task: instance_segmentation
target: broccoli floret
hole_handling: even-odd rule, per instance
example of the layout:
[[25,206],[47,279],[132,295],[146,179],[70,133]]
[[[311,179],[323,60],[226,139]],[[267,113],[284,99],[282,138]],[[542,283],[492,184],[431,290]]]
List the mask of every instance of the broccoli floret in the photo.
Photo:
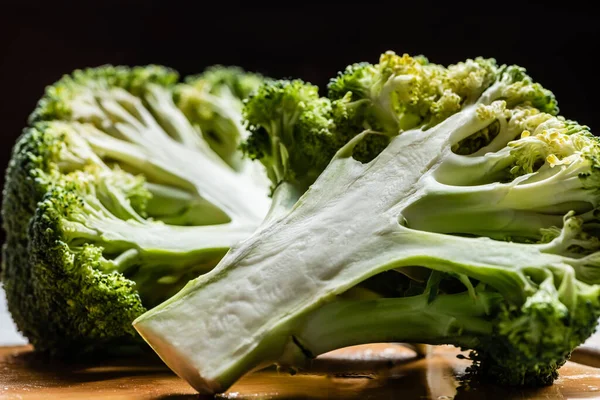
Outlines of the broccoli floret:
[[400,131],[420,126],[430,126],[440,121],[476,100],[483,91],[492,81],[497,73],[496,60],[479,58],[445,67],[431,63],[423,57],[400,56],[388,51],[381,56],[378,64],[362,63],[351,65],[328,84],[329,98],[336,100],[346,99],[346,107],[352,109],[354,128],[370,129],[395,135]]
[[279,80],[265,83],[246,102],[243,115],[251,135],[242,146],[243,151],[252,159],[259,160],[265,167],[272,184],[273,192],[282,182],[293,187],[300,195],[308,188],[326,166],[337,149],[334,139],[330,132],[332,121],[332,108],[329,99],[319,97],[318,87],[300,80]]
[[[586,128],[556,115],[558,109],[553,95],[526,75],[521,67],[497,65],[495,60],[478,58],[447,67],[431,64],[423,57],[400,56],[387,51],[376,65],[361,64],[352,66],[330,84],[332,115],[319,137],[333,137],[336,144],[344,143],[295,205],[266,223],[254,234],[227,254],[217,268],[187,284],[178,294],[134,320],[135,329],[177,374],[202,393],[223,392],[252,368],[275,364],[293,368],[302,366],[320,353],[348,345],[384,341],[448,344],[471,350],[476,375],[509,385],[543,385],[551,383],[574,347],[583,342],[595,329],[600,310],[600,242],[594,233],[598,223],[597,140]],[[280,132],[303,113],[300,104],[319,102],[316,89],[294,90],[292,96],[247,105],[245,116],[265,129],[260,132],[260,144],[286,142],[286,159],[315,152],[314,146],[303,146],[302,137],[313,138],[312,131],[294,124],[294,147]],[[417,284],[408,289],[380,291],[377,299],[348,300],[346,294],[381,273],[405,270],[416,278],[428,271],[428,283],[422,292]],[[376,133],[389,137],[389,144],[366,163],[353,157],[357,144]],[[288,162],[288,172],[277,175],[283,183],[307,172],[306,164]],[[269,84],[257,92],[284,94],[289,82]],[[378,284],[366,285],[378,293]]]
[[[76,355],[83,351],[99,350],[106,344],[127,342],[136,337],[130,322],[145,309],[161,302],[177,291],[190,279],[213,268],[230,246],[241,240],[259,226],[270,206],[267,178],[264,173],[259,183],[260,170],[235,170],[211,149],[196,126],[176,104],[174,91],[185,87],[173,70],[157,66],[127,68],[105,66],[75,72],[49,87],[31,117],[31,124],[15,145],[6,176],[2,212],[7,239],[3,249],[2,281],[7,293],[8,307],[19,329],[39,351],[59,355]],[[228,112],[241,120],[241,109],[224,104]],[[234,138],[240,132],[230,131]]]

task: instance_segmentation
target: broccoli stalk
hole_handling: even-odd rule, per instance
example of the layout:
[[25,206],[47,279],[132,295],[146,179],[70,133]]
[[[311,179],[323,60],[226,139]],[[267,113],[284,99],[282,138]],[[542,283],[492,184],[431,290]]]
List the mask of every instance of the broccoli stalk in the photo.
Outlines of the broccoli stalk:
[[[321,144],[325,153],[345,142],[294,206],[265,222],[255,234],[230,250],[213,271],[188,283],[178,294],[134,320],[134,327],[167,364],[201,393],[223,392],[250,370],[274,363],[294,367],[319,354],[341,346],[378,341],[444,343],[472,349],[477,372],[497,382],[514,385],[551,383],[572,349],[594,332],[600,310],[597,240],[587,232],[598,222],[593,211],[598,199],[596,139],[582,127],[565,128],[552,94],[530,79],[520,67],[497,66],[494,60],[473,60],[446,68],[406,56],[399,57],[388,51],[374,67],[366,63],[351,68],[329,85],[336,90],[330,99],[306,98],[311,86],[286,81],[262,87],[249,101],[245,111],[253,132],[249,149],[270,169],[270,177],[298,188],[314,163],[306,162]],[[452,277],[463,289],[457,293],[348,302],[340,299],[345,293],[383,272],[407,268],[414,272],[415,266]],[[573,136],[573,140],[587,143],[584,147],[568,146],[561,139],[552,145],[562,150],[540,157],[539,144],[513,123],[525,107],[534,107],[539,117],[530,131],[546,120],[558,127],[555,137]],[[376,142],[363,147],[359,156],[372,159],[365,162],[355,159],[357,145],[374,134],[391,139],[381,152]],[[569,193],[540,199],[534,191],[546,196],[562,179]],[[275,96],[260,96],[274,89],[287,100],[270,102]],[[436,201],[452,210],[447,216]],[[471,168],[472,164],[484,163],[486,168]],[[487,146],[495,150],[477,152]]]
[[[196,87],[178,82],[175,71],[156,66],[127,68],[106,66],[75,72],[49,87],[30,118],[32,126],[26,130],[17,143],[8,169],[2,210],[7,239],[4,249],[2,280],[7,293],[8,305],[17,326],[38,351],[58,355],[75,355],[140,340],[130,322],[146,309],[160,303],[175,293],[189,280],[212,269],[231,246],[247,237],[259,226],[270,206],[266,177],[238,152],[237,170],[226,162],[225,155],[215,152],[200,128],[207,121],[195,119],[194,106],[211,109],[213,101],[219,103],[231,120],[241,120],[240,99],[234,102],[232,91],[225,88],[230,82],[217,82],[212,76],[219,73],[219,68],[210,68],[205,79],[222,88],[198,105],[186,105],[186,112],[178,106],[176,91],[196,92]],[[246,79],[239,69],[223,69],[222,74],[241,81],[260,79],[251,75]],[[235,128],[227,139],[239,145],[243,135]],[[225,139],[229,133],[223,129],[219,134]]]

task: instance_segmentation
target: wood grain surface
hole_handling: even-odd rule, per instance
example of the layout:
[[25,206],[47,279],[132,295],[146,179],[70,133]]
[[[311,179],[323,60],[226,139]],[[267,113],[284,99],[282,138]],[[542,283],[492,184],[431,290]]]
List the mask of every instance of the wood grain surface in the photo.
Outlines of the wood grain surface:
[[[317,359],[311,369],[293,376],[271,369],[253,373],[243,378],[226,393],[215,397],[225,399],[421,399],[447,400],[474,399],[553,399],[600,398],[600,370],[572,362],[567,363],[561,370],[561,376],[552,386],[535,390],[510,389],[491,386],[469,386],[460,379],[468,362],[456,358],[456,350],[444,346],[435,348],[426,358],[417,358],[413,352],[399,345],[379,345],[357,346],[330,353]],[[165,399],[203,399],[187,383],[176,376],[157,359],[144,356],[71,364],[49,362],[39,358],[28,346],[0,348],[0,399]]]

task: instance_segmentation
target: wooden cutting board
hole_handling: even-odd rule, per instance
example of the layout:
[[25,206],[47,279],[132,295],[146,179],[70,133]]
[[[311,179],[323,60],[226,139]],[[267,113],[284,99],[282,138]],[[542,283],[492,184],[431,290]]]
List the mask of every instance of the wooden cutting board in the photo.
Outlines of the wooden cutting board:
[[[552,386],[535,390],[519,390],[490,386],[470,387],[461,383],[460,377],[469,362],[456,358],[457,350],[444,346],[434,348],[426,358],[418,358],[413,351],[399,345],[378,344],[348,348],[327,354],[316,360],[311,370],[293,376],[270,369],[251,374],[242,379],[226,393],[215,397],[226,399],[429,399],[437,400],[484,399],[549,399],[600,398],[600,369],[572,362],[567,363],[561,370],[561,376]],[[0,399],[148,399],[177,400],[210,398],[198,396],[191,387],[154,358],[143,357],[114,359],[93,364],[87,363],[70,364],[50,363],[36,356],[28,346],[0,348]],[[600,361],[594,353],[578,352],[573,359],[599,365]]]

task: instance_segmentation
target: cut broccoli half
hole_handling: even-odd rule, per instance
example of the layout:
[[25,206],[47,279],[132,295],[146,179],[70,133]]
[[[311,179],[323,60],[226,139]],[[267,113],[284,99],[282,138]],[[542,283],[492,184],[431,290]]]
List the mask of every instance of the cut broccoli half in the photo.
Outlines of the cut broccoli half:
[[[2,212],[7,239],[3,249],[2,282],[7,294],[8,306],[18,328],[38,351],[58,355],[76,355],[83,351],[93,351],[133,340],[141,343],[131,326],[134,317],[178,291],[188,280],[213,268],[229,247],[250,234],[261,222],[270,206],[267,176],[246,159],[235,170],[206,141],[193,115],[178,107],[176,91],[195,88],[178,81],[178,75],[170,69],[158,66],[132,67],[103,66],[75,72],[49,87],[30,118],[31,126],[24,131],[14,148],[6,176]],[[196,107],[211,108],[211,101],[228,103],[221,105],[231,118],[241,119],[241,110],[233,102],[231,92],[221,99],[222,90]],[[241,142],[240,131],[231,130],[232,141]],[[227,71],[228,75],[243,79],[241,70]],[[212,75],[220,70],[212,67]]]
[[[354,64],[330,84],[331,113],[319,136],[282,111],[282,103],[258,96],[250,97],[244,113],[263,128],[252,131],[264,143],[284,142],[288,154],[285,159],[255,152],[268,168],[292,171],[277,175],[281,181],[295,187],[295,177],[306,175],[306,164],[288,161],[313,154],[323,138],[323,151],[329,152],[329,137],[342,146],[296,203],[265,222],[257,232],[230,251],[214,270],[188,283],[178,294],[134,320],[134,327],[167,364],[201,393],[222,393],[250,370],[273,364],[297,369],[324,352],[345,346],[383,341],[449,344],[471,351],[477,376],[508,385],[545,385],[552,382],[574,347],[586,340],[595,329],[600,310],[600,252],[596,232],[599,195],[598,140],[584,127],[560,117],[554,95],[532,80],[521,67],[497,65],[495,59],[475,59],[447,67],[429,63],[426,59],[386,52],[377,65]],[[381,292],[376,299],[347,299],[345,294],[379,274],[407,269],[413,277],[425,272],[425,291],[403,290],[392,297]],[[359,161],[354,157],[358,144],[373,135],[388,137],[390,142],[379,152],[376,145],[363,148],[370,161]],[[304,85],[286,95],[308,109]],[[316,113],[303,120],[318,120]]]

